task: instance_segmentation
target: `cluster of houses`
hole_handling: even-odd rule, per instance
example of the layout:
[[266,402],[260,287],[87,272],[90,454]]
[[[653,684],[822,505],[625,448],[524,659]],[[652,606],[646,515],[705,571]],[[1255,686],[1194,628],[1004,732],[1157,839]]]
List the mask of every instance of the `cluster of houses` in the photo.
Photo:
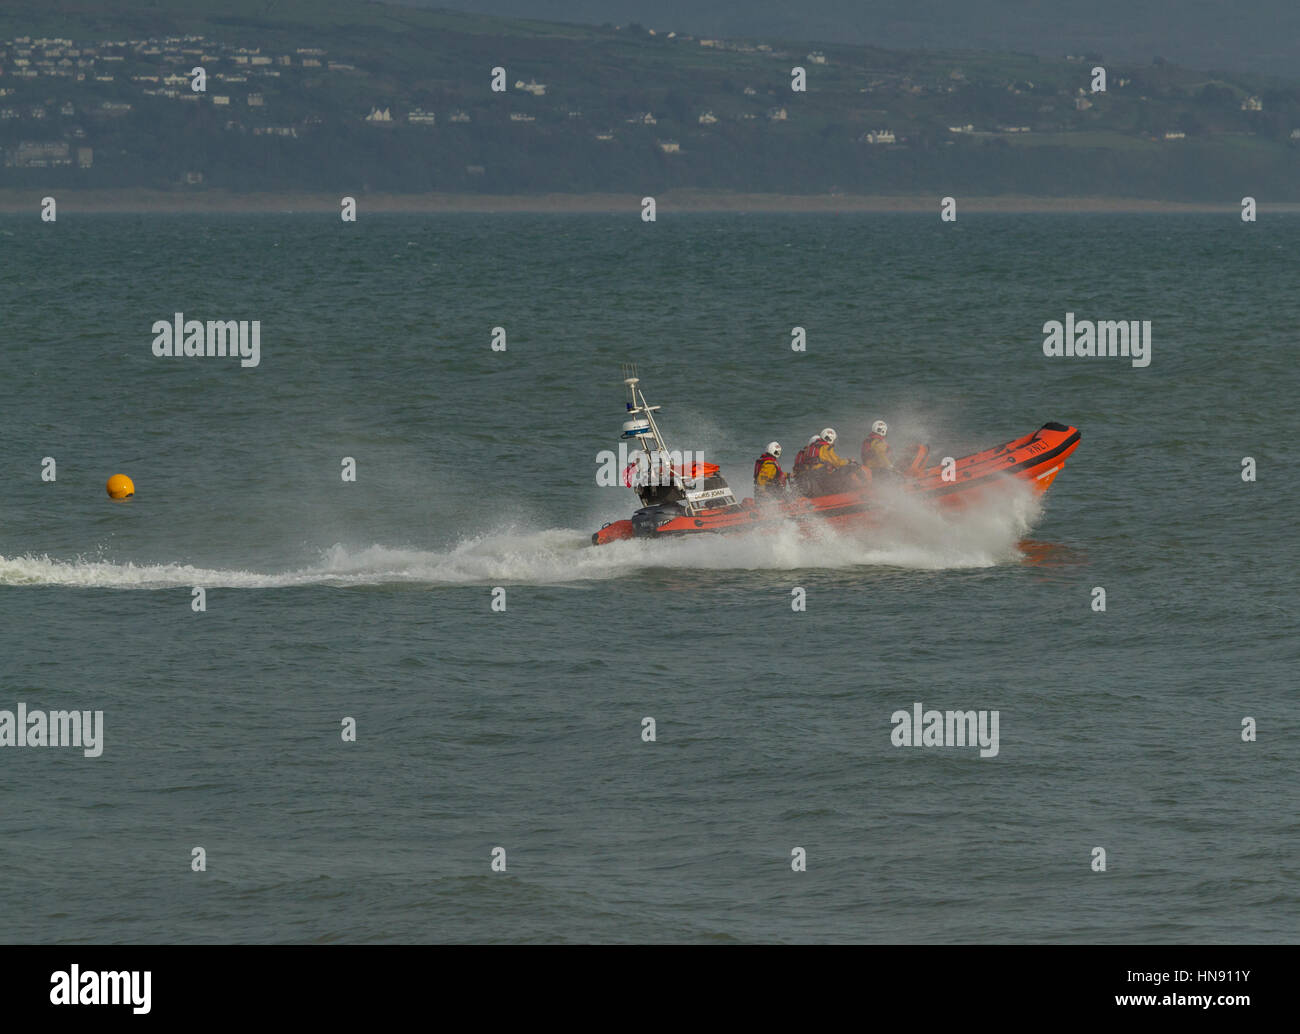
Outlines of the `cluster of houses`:
[[[324,72],[358,72],[350,63],[327,60],[325,49],[309,47],[297,48],[292,52],[264,53],[261,48],[233,47],[198,36],[111,40],[83,44],[66,38],[36,38],[22,36],[0,41],[0,75],[20,79],[63,79],[104,83],[127,82],[161,87],[164,96],[179,96],[182,87],[189,87],[188,69],[194,65],[232,67],[230,72],[217,72],[215,78],[220,82],[247,83],[252,78],[279,78],[282,69],[289,67]],[[180,70],[168,74],[166,65]]]
[[[246,47],[234,47],[196,35],[77,42],[67,38],[35,38],[24,36],[0,41],[0,80],[54,78],[101,84],[128,84],[145,97],[160,97],[187,104],[207,103],[230,111],[267,108],[262,82],[279,78],[284,69],[295,68],[309,74],[320,72],[359,72],[353,64],[329,59],[324,48],[304,47],[282,52]],[[438,114],[416,106],[403,115],[389,106],[372,106],[370,112],[356,116],[366,124],[437,126]],[[778,57],[792,56],[763,44],[700,39],[701,46],[744,53],[760,53]],[[98,117],[124,116],[133,110],[133,103],[118,97],[85,105]],[[0,106],[0,121],[45,118],[47,105]],[[547,84],[519,79],[513,83],[515,90],[540,98],[547,94]],[[297,136],[294,126],[256,126],[252,131],[257,135]],[[201,65],[210,79],[205,91],[194,91],[190,69]],[[454,110],[445,119],[452,124],[473,121],[467,111]],[[521,111],[509,114],[513,123],[535,123],[536,115]],[[789,117],[785,108],[777,107],[767,111],[768,120],[784,121]],[[810,64],[827,64],[826,54],[815,50],[805,56]],[[627,122],[651,126],[657,121],[649,112]],[[720,121],[711,111],[702,113],[698,124],[708,126]],[[693,43],[695,37],[668,32],[664,38]],[[227,120],[226,129],[244,129],[237,117]],[[681,150],[668,141],[659,144],[666,153]],[[613,139],[611,130],[595,134],[598,139]],[[568,119],[583,118],[580,111],[567,111]],[[756,95],[754,87],[745,87],[746,96]],[[742,119],[757,119],[756,114],[745,114]],[[0,88],[0,97],[11,91]]]
[[54,168],[75,166],[87,170],[93,166],[93,149],[85,146],[74,146],[66,140],[53,141],[23,141],[5,152],[5,167],[20,168]]
[[[319,73],[363,73],[350,63],[330,59],[323,48],[303,47],[280,51],[254,47],[234,47],[196,35],[80,43],[68,38],[17,37],[0,41],[0,122],[37,122],[50,118],[115,118],[133,111],[132,92],[191,105],[206,103],[230,113],[224,128],[263,136],[296,138],[300,130],[322,121],[313,114],[292,125],[266,124],[275,100],[275,81],[287,70],[296,70],[305,86],[320,86]],[[7,150],[5,164],[11,167],[93,166],[93,149],[80,144],[87,134],[80,126],[72,125],[61,142],[27,141]],[[873,74],[859,92],[894,91],[910,96],[954,91],[967,77],[958,68],[943,83],[915,83],[905,74],[889,72]],[[85,101],[46,99],[38,103],[17,98],[28,93],[25,80],[58,80],[108,86],[110,95],[88,93]],[[439,114],[415,105],[404,112],[376,105],[354,117],[371,126],[438,126]],[[700,47],[790,59],[816,66],[828,64],[825,53],[815,50],[805,54],[781,52],[766,44],[703,38],[697,40]],[[969,124],[948,126],[950,134],[1029,134],[1030,126],[1000,124],[981,131]],[[738,114],[738,121],[788,122],[791,112],[783,105]],[[902,145],[905,141],[886,127],[861,133],[857,141],[869,145]],[[548,86],[531,78],[514,80],[514,90],[539,99],[547,95]],[[659,121],[649,110],[624,119],[630,126],[654,127]],[[1071,101],[1078,112],[1094,107],[1092,96],[1080,88]],[[709,128],[722,120],[712,109],[697,113],[696,124]],[[447,123],[471,123],[470,113],[457,109],[443,114]],[[509,113],[510,123],[533,123],[538,116],[523,109]],[[665,155],[683,153],[678,141],[659,139],[656,144]],[[192,69],[202,65],[207,80],[205,91],[195,91]],[[1240,102],[1241,111],[1263,111],[1261,98],[1250,96]],[[613,141],[614,130],[606,128],[593,133],[597,140]],[[694,37],[668,32],[664,38],[695,43]],[[744,97],[757,98],[760,91],[748,84],[742,90]],[[1165,140],[1183,139],[1183,131],[1171,130],[1163,134]],[[1033,83],[1007,85],[1014,94],[1033,87]],[[567,119],[582,119],[583,112],[565,109]],[[238,113],[254,116],[247,128]],[[1300,141],[1299,128],[1289,135]]]
[[[358,73],[351,63],[330,60],[323,48],[303,47],[283,52],[265,51],[261,48],[229,46],[198,35],[79,42],[69,38],[20,36],[0,41],[0,117],[0,121],[39,122],[53,116],[108,118],[126,116],[134,110],[131,93],[195,105],[206,102],[218,109],[256,111],[267,107],[265,91],[288,69],[298,69],[310,78],[317,73]],[[70,126],[62,142],[24,141],[6,150],[5,165],[19,168],[92,167],[93,149],[73,143],[87,135],[81,125]],[[57,91],[59,80],[102,88],[79,102],[46,98],[40,103],[11,101],[32,79]],[[251,130],[254,135],[297,137],[297,125],[258,125]],[[192,68],[202,67],[207,78],[203,92],[193,90]],[[226,129],[245,129],[238,117],[226,121]]]

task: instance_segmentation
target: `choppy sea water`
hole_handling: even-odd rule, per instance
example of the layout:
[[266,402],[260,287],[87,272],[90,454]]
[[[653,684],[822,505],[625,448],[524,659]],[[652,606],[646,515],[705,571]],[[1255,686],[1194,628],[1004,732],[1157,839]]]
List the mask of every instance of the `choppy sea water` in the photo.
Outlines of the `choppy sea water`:
[[[1297,940],[1296,484],[1292,475],[1299,217],[967,216],[690,216],[603,216],[260,217],[93,217],[0,219],[0,335],[8,362],[0,408],[6,495],[0,507],[0,708],[103,710],[103,751],[0,746],[0,941],[235,942],[507,941],[1238,942]],[[870,533],[585,546],[594,528],[631,513],[631,492],[596,485],[597,452],[618,446],[622,361],[634,360],[674,446],[703,449],[744,489],[756,454],[773,437],[792,455],[814,430],[835,425],[850,455],[874,418],[940,456],[978,450],[1056,420],[1080,426],[1084,440],[1040,507],[1014,495],[956,520],[920,509]],[[261,361],[155,358],[151,325],[174,316],[261,321]],[[1152,362],[1043,356],[1043,323],[1078,318],[1152,321]],[[891,714],[928,708],[999,711],[1000,750],[893,746]],[[118,470],[135,479],[136,498],[114,505],[102,486]],[[807,329],[807,352],[790,350],[793,327]]]

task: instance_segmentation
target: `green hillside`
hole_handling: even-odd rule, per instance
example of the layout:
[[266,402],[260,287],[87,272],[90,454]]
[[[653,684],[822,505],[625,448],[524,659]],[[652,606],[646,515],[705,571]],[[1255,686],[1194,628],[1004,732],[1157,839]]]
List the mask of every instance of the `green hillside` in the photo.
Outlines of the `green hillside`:
[[[1171,200],[1224,200],[1251,194],[1300,201],[1300,82],[1184,70],[1164,63],[1114,66],[1095,53],[1054,60],[1016,54],[901,52],[780,40],[714,40],[653,34],[635,25],[598,28],[416,9],[355,0],[169,0],[153,3],[17,2],[0,7],[0,185],[47,189],[135,187],[251,191],[651,192],[682,188],[799,194],[824,192],[1146,197]],[[1091,68],[1106,67],[1107,91],[1091,93]],[[188,78],[196,65],[207,73],[206,92],[194,93]],[[790,89],[795,66],[805,69],[807,90]],[[505,92],[490,88],[496,67],[505,68]]]

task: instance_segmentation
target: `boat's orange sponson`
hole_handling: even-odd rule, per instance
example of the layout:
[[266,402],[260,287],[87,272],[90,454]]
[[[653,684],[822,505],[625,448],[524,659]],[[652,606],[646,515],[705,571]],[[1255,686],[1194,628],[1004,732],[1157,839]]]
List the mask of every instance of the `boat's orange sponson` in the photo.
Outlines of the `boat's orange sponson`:
[[622,539],[628,539],[634,537],[634,527],[631,519],[625,519],[606,524],[600,530],[593,534],[592,539],[593,544],[602,545]]
[[963,502],[971,498],[972,491],[994,484],[999,478],[1008,476],[1028,482],[1039,492],[1045,492],[1080,442],[1081,434],[1077,428],[1057,423],[1047,423],[1036,432],[994,448],[959,459],[949,466],[946,478],[944,464],[928,467],[918,474],[911,486],[917,491],[937,496],[947,502]]
[[[936,499],[943,506],[963,506],[1008,477],[1027,482],[1037,493],[1046,491],[1081,440],[1078,428],[1050,422],[1037,431],[1000,446],[927,468],[928,449],[920,447],[898,484],[906,490]],[[769,506],[757,506],[753,499],[745,499],[739,508],[713,510],[677,517],[659,526],[649,537],[740,531],[815,517],[833,524],[870,522],[874,517],[873,489],[868,478],[864,486],[851,491],[808,498],[798,497]],[[597,545],[635,536],[632,520],[621,520],[606,525],[591,537]]]

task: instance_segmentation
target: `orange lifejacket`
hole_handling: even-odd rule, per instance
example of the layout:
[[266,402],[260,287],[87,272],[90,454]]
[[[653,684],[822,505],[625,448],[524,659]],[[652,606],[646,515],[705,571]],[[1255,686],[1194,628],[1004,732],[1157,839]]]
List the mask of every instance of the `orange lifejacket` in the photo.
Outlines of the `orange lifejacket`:
[[794,467],[794,474],[799,474],[808,469],[813,469],[822,465],[821,449],[830,444],[822,438],[818,437],[798,453]]
[[[756,489],[765,489],[775,486],[779,487],[785,483],[787,476],[782,470],[776,458],[769,453],[765,452],[755,461],[754,470],[754,484]],[[760,482],[759,477],[762,470],[770,462],[775,468],[776,474],[767,481]]]

